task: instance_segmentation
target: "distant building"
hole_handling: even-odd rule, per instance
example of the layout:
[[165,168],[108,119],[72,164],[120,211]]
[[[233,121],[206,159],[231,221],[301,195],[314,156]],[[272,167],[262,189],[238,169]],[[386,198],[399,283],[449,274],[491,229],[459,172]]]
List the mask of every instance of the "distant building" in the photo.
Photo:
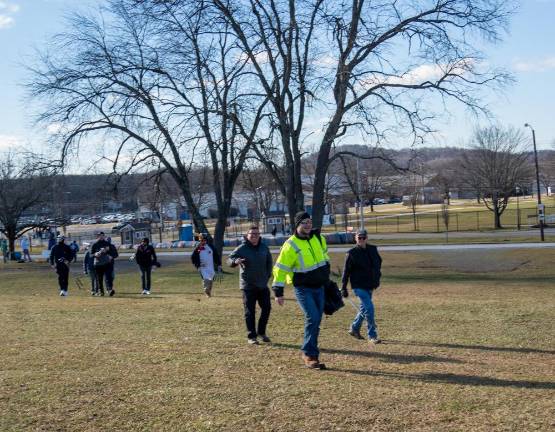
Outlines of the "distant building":
[[121,244],[130,244],[134,245],[139,244],[144,237],[151,238],[151,228],[149,223],[131,222],[132,223],[127,223],[120,228],[119,231],[121,239]]

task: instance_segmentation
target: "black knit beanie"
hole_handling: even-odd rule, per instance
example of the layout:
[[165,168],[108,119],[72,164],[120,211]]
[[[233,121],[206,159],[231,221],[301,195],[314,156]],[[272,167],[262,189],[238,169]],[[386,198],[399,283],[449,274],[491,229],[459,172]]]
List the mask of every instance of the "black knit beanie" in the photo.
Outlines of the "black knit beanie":
[[295,229],[299,226],[302,221],[306,219],[310,219],[311,218],[310,214],[305,211],[300,211],[296,213],[295,218]]

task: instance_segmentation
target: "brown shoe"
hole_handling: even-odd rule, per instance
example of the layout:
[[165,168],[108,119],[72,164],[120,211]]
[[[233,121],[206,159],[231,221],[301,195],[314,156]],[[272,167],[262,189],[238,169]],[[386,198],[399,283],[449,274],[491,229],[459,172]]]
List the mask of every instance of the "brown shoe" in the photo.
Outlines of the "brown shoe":
[[302,358],[306,367],[312,369],[320,369],[325,368],[325,365],[324,365],[319,362],[317,357],[315,357],[309,356],[303,353]]

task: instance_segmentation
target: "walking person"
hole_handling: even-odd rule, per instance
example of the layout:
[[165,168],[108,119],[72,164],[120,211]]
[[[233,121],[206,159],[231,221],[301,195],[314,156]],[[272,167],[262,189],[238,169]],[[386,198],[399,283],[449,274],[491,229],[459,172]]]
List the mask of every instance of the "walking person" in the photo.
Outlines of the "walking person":
[[342,293],[343,297],[348,297],[347,284],[350,282],[352,290],[360,300],[360,310],[354,319],[348,332],[349,334],[357,339],[364,339],[359,332],[365,319],[368,327],[368,339],[371,344],[377,344],[381,342],[378,336],[375,320],[374,305],[372,299],[372,292],[380,286],[382,260],[375,245],[367,244],[367,232],[364,230],[359,230],[356,235],[356,246],[347,252],[344,267],[342,278]]
[[204,292],[207,297],[211,297],[212,293],[213,281],[217,272],[215,271],[222,272],[220,256],[213,246],[208,243],[208,233],[201,233],[199,236],[199,242],[193,251],[190,259],[199,272],[203,281],[203,286]]
[[308,212],[300,211],[295,216],[295,232],[283,245],[273,270],[274,278],[272,288],[274,292],[276,301],[281,307],[284,303],[284,285],[292,284],[299,305],[305,317],[303,342],[301,348],[304,365],[312,369],[325,369],[325,365],[319,361],[318,339],[325,301],[324,284],[329,281],[330,267],[326,241],[319,231],[312,229],[312,220]]
[[28,236],[22,236],[20,241],[20,245],[22,252],[22,259],[26,262],[32,262],[32,260],[30,254],[30,241]]
[[105,274],[105,282],[108,290],[111,296],[115,294],[114,287],[115,275],[116,277],[115,270],[115,259],[119,257],[119,254],[116,247],[112,242],[111,237],[107,237],[106,240],[109,244],[109,254],[112,258],[108,266],[108,268]]
[[[228,264],[232,267],[240,266],[240,288],[242,292],[244,308],[244,316],[247,329],[247,340],[249,344],[258,344],[257,336],[264,342],[269,343],[271,339],[267,336],[266,331],[271,309],[271,297],[268,282],[272,273],[272,257],[270,251],[261,239],[258,226],[251,226],[248,231],[242,244],[230,253]],[[255,312],[257,302],[261,310],[257,327]]]
[[72,252],[68,245],[65,244],[65,237],[62,235],[57,235],[57,244],[52,247],[50,254],[49,261],[51,266],[56,272],[58,276],[58,280],[60,291],[60,296],[68,296],[69,270],[69,266],[72,259]]
[[77,262],[77,254],[79,250],[79,247],[75,240],[73,240],[69,245],[73,253],[73,262]]
[[8,243],[6,239],[0,239],[0,251],[2,254],[4,264],[6,264],[8,261]]
[[[110,243],[106,240],[103,232],[100,232],[97,237],[97,241],[91,245],[91,253],[94,258],[94,267],[97,283],[98,291],[102,297],[104,294],[104,279],[106,278],[108,282],[111,282],[111,274],[113,270],[112,264],[113,258],[113,250],[110,246]],[[110,297],[113,296],[115,292],[111,283],[106,283]]]
[[91,283],[91,295],[95,296],[99,294],[94,263],[94,257],[91,253],[90,249],[87,245],[85,249],[86,250],[83,261],[83,272],[90,277]]
[[152,267],[154,266],[160,267],[157,258],[155,250],[153,246],[149,244],[149,239],[145,236],[135,252],[135,260],[139,267],[141,273],[142,295],[150,295],[151,287],[151,277]]

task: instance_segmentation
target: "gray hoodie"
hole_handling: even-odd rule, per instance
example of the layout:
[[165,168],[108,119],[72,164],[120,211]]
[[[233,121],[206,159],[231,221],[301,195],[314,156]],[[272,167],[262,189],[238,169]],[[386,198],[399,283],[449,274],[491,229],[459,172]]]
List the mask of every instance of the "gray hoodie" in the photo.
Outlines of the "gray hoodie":
[[242,244],[239,246],[230,254],[227,262],[232,267],[239,265],[234,261],[239,258],[244,258],[246,261],[241,265],[240,274],[240,289],[247,290],[267,287],[269,279],[272,274],[273,263],[271,254],[267,246],[266,246],[261,239],[256,247],[245,239]]

